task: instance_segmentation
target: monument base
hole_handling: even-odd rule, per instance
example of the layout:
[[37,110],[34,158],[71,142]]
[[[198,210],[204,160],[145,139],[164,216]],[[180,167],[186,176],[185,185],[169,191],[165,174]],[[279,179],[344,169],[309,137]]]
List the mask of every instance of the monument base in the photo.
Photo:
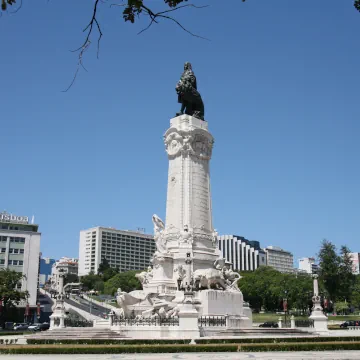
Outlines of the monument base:
[[235,292],[212,290],[202,290],[197,293],[196,299],[201,302],[201,307],[199,310],[201,316],[215,316],[232,315],[243,316],[243,296],[241,292]]

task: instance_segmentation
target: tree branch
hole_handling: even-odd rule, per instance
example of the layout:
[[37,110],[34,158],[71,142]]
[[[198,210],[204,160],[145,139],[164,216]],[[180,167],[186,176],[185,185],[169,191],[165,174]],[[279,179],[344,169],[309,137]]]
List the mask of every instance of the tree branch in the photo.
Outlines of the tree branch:
[[141,7],[144,11],[151,19],[151,20],[147,27],[146,27],[139,32],[138,35],[149,29],[154,22],[158,23],[157,22],[156,19],[158,18],[162,18],[170,20],[174,22],[183,30],[192,36],[203,39],[209,41],[209,39],[193,33],[184,27],[179,21],[172,17],[164,14],[178,10],[182,8],[189,7],[193,7],[199,9],[203,8],[208,7],[208,5],[202,6],[197,6],[193,4],[187,4],[185,5],[179,6],[175,8],[155,13],[150,9],[144,5],[141,5]]
[[67,92],[71,88],[75,81],[77,77],[80,67],[87,71],[83,64],[83,57],[84,53],[89,47],[91,43],[90,37],[92,33],[95,24],[97,28],[99,35],[97,42],[97,58],[99,58],[100,41],[103,35],[101,28],[96,16],[97,16],[98,4],[100,0],[95,0],[92,17],[88,25],[84,28],[83,32],[86,32],[88,30],[85,40],[81,46],[77,49],[71,51],[75,52],[79,51],[78,62],[74,76],[70,84],[67,89],[62,92]]

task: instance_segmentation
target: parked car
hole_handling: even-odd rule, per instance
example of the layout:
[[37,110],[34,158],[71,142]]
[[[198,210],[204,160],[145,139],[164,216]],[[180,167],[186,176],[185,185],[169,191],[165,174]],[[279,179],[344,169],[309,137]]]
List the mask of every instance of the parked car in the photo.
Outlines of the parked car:
[[12,329],[17,330],[27,330],[29,325],[26,323],[21,323],[14,325],[14,328]]
[[41,324],[32,324],[28,326],[28,330],[35,331],[39,331],[39,325]]
[[43,323],[39,325],[39,330],[41,331],[45,331],[49,329],[50,328],[50,324],[46,322]]
[[360,320],[355,320],[357,321],[347,321],[341,324],[340,327],[341,328],[347,328],[349,326],[360,326]]
[[259,325],[259,327],[272,328],[278,328],[278,324],[275,322],[264,322],[264,323]]

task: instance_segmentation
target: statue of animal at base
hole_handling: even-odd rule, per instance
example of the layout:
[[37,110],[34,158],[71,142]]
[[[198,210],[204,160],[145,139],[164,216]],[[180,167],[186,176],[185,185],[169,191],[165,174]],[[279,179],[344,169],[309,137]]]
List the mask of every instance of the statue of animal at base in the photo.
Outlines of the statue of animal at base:
[[210,269],[198,269],[194,271],[193,275],[193,279],[194,283],[199,282],[199,288],[204,288],[211,289],[212,286],[218,289],[223,289],[224,291],[227,287],[227,285],[224,278],[221,270],[208,268]]

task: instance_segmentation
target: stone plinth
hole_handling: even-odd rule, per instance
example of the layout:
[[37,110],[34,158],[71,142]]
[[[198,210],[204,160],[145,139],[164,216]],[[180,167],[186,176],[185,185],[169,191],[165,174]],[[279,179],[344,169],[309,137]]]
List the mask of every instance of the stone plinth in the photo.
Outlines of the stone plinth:
[[230,315],[243,316],[243,296],[241,292],[218,291],[216,290],[203,290],[199,292],[196,298],[201,302],[201,316],[219,316]]

